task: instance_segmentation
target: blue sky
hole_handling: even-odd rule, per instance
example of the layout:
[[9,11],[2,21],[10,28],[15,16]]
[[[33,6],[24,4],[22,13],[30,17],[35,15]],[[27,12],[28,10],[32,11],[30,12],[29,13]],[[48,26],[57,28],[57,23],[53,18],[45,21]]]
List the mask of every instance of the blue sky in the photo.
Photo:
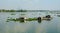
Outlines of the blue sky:
[[0,0],[0,9],[21,9],[34,10],[60,10],[60,0]]

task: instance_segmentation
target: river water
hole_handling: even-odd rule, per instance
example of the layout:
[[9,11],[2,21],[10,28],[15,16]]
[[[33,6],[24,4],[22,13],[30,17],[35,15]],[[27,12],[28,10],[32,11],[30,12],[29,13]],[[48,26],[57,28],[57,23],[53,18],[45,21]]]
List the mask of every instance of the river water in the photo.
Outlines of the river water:
[[[54,13],[52,14],[53,13],[41,12],[0,12],[0,33],[60,33],[60,17],[59,17],[55,14]],[[8,17],[13,18],[24,17],[28,18],[32,18],[41,16],[42,17],[47,15],[50,15],[54,18],[52,20],[48,21],[43,20],[41,23],[38,23],[38,21],[27,21],[24,23],[20,23],[19,21],[15,22],[17,21],[11,21],[7,22],[7,19]],[[12,15],[13,14],[15,15]]]

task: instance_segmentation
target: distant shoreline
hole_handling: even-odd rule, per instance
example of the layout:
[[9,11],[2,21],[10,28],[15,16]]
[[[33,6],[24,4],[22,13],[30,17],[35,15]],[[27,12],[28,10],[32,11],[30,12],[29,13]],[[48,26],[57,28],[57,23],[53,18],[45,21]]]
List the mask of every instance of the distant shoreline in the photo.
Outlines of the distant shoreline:
[[6,10],[2,9],[1,11],[0,9],[0,12],[27,12],[27,10]]
[[21,10],[23,9],[17,10],[10,10],[0,9],[0,12],[52,12],[50,13],[59,12],[60,14],[60,11],[58,10],[50,11],[52,10]]

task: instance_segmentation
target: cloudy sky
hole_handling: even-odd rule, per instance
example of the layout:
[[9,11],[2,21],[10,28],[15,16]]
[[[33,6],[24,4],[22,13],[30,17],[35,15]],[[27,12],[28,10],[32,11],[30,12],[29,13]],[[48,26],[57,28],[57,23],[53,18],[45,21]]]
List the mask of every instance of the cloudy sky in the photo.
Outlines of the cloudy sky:
[[60,10],[60,0],[0,0],[0,9],[21,9],[34,10]]

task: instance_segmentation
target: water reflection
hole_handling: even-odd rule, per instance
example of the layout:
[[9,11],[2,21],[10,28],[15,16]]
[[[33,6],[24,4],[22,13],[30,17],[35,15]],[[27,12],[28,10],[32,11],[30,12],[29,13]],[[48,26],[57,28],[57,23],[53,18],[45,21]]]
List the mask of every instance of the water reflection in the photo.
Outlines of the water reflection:
[[[21,17],[20,13],[21,14],[19,11],[18,13],[15,13],[16,15],[11,15],[11,13],[0,13],[0,33],[60,33],[60,18],[57,17],[55,15],[54,18],[52,20],[49,20],[47,21],[47,20],[42,20],[41,23],[38,23],[38,20],[35,21],[26,21],[27,23],[21,23],[17,21],[15,22],[15,21],[9,21],[9,22],[6,22],[6,19],[10,17],[14,18]],[[25,13],[26,14],[24,17],[27,17],[28,18],[28,17],[32,17],[33,18],[33,17],[39,17],[39,16],[42,16],[42,15],[39,15],[41,12],[39,13],[39,12],[37,12],[35,13],[35,12],[32,12],[32,13],[28,12]],[[31,15],[33,13],[33,15]],[[43,15],[45,15],[44,13]],[[22,12],[23,13],[23,12]],[[29,13],[29,14],[28,13]],[[3,17],[4,16],[4,17]],[[25,21],[24,22],[25,22]]]

